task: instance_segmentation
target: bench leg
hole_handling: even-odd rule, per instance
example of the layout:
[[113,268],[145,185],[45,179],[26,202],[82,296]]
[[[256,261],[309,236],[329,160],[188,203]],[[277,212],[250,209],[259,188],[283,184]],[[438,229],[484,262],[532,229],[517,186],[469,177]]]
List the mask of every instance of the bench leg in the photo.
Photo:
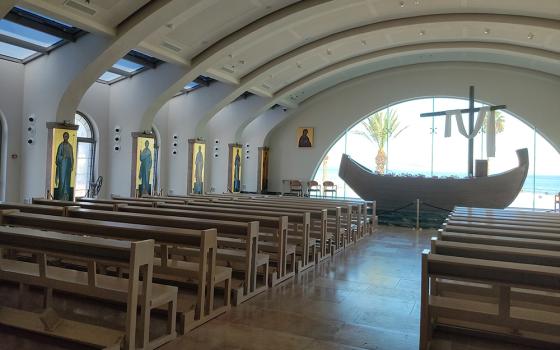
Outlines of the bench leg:
[[45,288],[44,293],[44,309],[52,307],[53,301],[53,289],[51,288]]

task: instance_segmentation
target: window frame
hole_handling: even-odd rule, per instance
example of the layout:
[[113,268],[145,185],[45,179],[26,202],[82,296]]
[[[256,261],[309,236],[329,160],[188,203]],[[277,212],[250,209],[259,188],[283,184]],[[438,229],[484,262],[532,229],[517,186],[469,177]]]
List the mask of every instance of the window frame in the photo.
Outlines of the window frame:
[[86,189],[86,194],[89,189],[89,184],[95,180],[95,172],[96,150],[97,142],[95,130],[92,123],[87,116],[83,113],[76,111],[74,115],[78,115],[85,120],[91,132],[92,137],[77,137],[77,155],[79,151],[80,143],[88,143],[92,145],[91,150],[90,172],[89,177],[88,185]]

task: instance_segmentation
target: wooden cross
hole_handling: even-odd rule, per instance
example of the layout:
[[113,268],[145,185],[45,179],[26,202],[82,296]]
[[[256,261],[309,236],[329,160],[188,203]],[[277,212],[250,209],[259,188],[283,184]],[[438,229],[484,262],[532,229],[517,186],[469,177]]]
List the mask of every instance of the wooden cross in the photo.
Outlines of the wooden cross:
[[[473,132],[474,124],[474,113],[480,111],[480,108],[475,108],[474,105],[475,101],[474,96],[474,86],[470,86],[469,91],[469,108],[460,110],[461,113],[469,113],[469,129],[468,131],[469,135]],[[474,160],[474,138],[468,139],[468,174],[471,178],[473,176]],[[449,111],[440,111],[438,112],[434,112],[422,113],[419,117],[428,117],[445,116]],[[507,108],[506,105],[499,105],[495,106],[489,106],[491,111],[502,110]]]

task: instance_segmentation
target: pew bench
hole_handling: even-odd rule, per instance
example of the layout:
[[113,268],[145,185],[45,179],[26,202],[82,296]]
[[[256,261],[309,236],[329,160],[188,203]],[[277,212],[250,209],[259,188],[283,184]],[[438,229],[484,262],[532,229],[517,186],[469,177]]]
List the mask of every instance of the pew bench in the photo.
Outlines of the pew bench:
[[[247,223],[254,221],[259,222],[259,230],[270,233],[271,239],[265,243],[259,243],[259,251],[265,254],[269,255],[269,262],[275,265],[273,270],[269,265],[270,276],[268,278],[270,286],[274,286],[293,277],[295,274],[296,258],[295,253],[295,246],[288,243],[287,239],[288,221],[288,216],[270,216],[254,215],[235,213],[213,212],[206,210],[199,210],[183,205],[177,205],[171,204],[163,209],[158,202],[157,208],[143,208],[131,206],[127,206],[119,208],[120,212],[139,213],[150,215],[161,215],[180,218],[195,218],[211,220],[220,220]],[[223,248],[232,247],[238,249],[244,249],[245,245],[245,238],[239,238],[239,235],[233,237],[224,231],[218,239],[219,245]]]
[[[232,214],[231,218],[240,221],[244,218],[249,218],[254,219],[255,217],[276,216],[280,217],[286,216],[288,220],[288,227],[287,244],[292,244],[296,245],[296,251],[299,258],[296,267],[296,271],[300,272],[315,265],[316,249],[316,239],[310,240],[309,235],[310,217],[310,213],[298,213],[283,211],[260,211],[256,209],[241,209],[229,207],[223,207],[208,205],[204,206],[202,205],[198,206],[194,204],[184,205],[179,205],[164,203],[158,203],[157,208],[168,209],[193,210],[202,211],[208,213]],[[271,241],[275,239],[273,235],[265,235],[261,233],[259,237]],[[261,231],[266,231],[266,227],[260,220],[261,226]]]
[[[156,252],[160,252],[152,265],[157,278],[185,283],[194,283],[197,288],[196,296],[191,296],[181,293],[176,307],[179,318],[179,332],[182,334],[224,313],[230,309],[229,295],[228,290],[231,285],[231,268],[216,266],[216,230],[188,230],[168,228],[156,226],[124,223],[118,222],[90,220],[70,217],[61,217],[37,214],[23,213],[13,210],[5,210],[0,212],[0,223],[7,225],[23,226],[46,229],[79,235],[87,234],[92,236],[130,240],[137,240],[154,239],[158,244],[157,249],[151,252],[153,258]],[[185,264],[178,263],[166,253],[168,246],[191,246],[199,257],[199,263]],[[215,286],[223,283],[226,289],[224,303],[220,306],[214,306]],[[77,208],[69,207],[68,213]]]
[[[258,241],[259,223],[255,221],[246,223],[229,221],[192,218],[121,211],[116,212],[92,210],[77,208],[69,208],[68,213],[69,217],[101,221],[105,220],[109,221],[132,224],[152,225],[154,227],[199,230],[216,229],[218,237],[227,234],[234,235],[245,240],[245,249],[217,249],[216,258],[218,262],[226,263],[225,266],[231,267],[242,274],[244,280],[240,281],[232,279],[231,284],[232,288],[233,304],[237,305],[265,291],[268,286],[268,268],[269,262],[268,255],[258,255]],[[236,264],[230,264],[233,260]],[[161,229],[155,228],[156,232]]]
[[[9,259],[0,253],[0,280],[9,281],[22,285],[44,288],[49,296],[55,290],[96,299],[102,299],[126,304],[127,308],[124,330],[87,324],[63,318],[54,311],[51,298],[45,297],[45,311],[41,314],[4,306],[0,307],[0,323],[6,325],[91,346],[107,349],[153,349],[175,338],[175,313],[177,301],[177,287],[156,284],[152,282],[154,240],[145,240],[136,242],[122,241],[72,235],[57,232],[43,231],[19,227],[0,226],[0,247],[20,251],[32,253],[35,258],[32,262]],[[151,310],[165,305],[168,315],[166,333],[154,339],[150,338],[150,326]],[[100,275],[97,271],[97,263],[126,267],[130,272],[128,278]],[[58,266],[51,266],[48,262],[50,257],[65,258],[82,262],[88,268],[84,271]],[[136,311],[139,304],[140,314]]]
[[[459,331],[470,334],[485,335],[543,347],[557,348],[560,344],[560,317],[558,300],[560,296],[560,268],[556,267],[505,261],[489,260],[439,254],[425,250],[422,255],[420,350],[429,349],[432,331],[436,328]],[[490,286],[490,290],[494,292],[491,297],[482,299],[465,298],[463,294],[479,284]],[[441,282],[457,281],[462,284],[461,293],[439,293],[442,287]],[[516,300],[514,297],[519,295],[519,291],[528,294],[547,296],[541,298],[535,297],[530,300]],[[551,299],[557,300],[553,307],[549,303]]]

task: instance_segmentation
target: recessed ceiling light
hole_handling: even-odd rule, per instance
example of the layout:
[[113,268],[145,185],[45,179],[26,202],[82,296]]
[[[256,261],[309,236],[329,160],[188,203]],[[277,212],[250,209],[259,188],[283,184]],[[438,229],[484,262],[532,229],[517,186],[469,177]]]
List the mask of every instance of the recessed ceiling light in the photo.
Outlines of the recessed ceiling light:
[[489,28],[485,28],[487,29],[484,29],[484,34],[488,35],[490,33],[490,29]]
[[368,45],[367,44],[366,40],[361,40],[361,44],[364,46]]
[[244,63],[245,65],[245,60],[239,60],[239,62],[238,60],[239,64],[243,65]]
[[419,0],[415,0],[414,3],[415,5],[419,5],[420,3],[420,1]]
[[427,33],[423,30],[420,30],[418,34],[419,36],[423,36]]
[[329,49],[327,49],[326,52],[327,55],[331,55],[332,53],[333,52]]
[[300,62],[297,62],[296,64],[297,68],[302,68],[302,66]]
[[527,38],[531,40],[534,39],[535,35],[533,33],[529,33],[527,37],[529,37]]
[[400,1],[399,5],[400,5],[401,8],[405,7],[405,5],[404,1]]

